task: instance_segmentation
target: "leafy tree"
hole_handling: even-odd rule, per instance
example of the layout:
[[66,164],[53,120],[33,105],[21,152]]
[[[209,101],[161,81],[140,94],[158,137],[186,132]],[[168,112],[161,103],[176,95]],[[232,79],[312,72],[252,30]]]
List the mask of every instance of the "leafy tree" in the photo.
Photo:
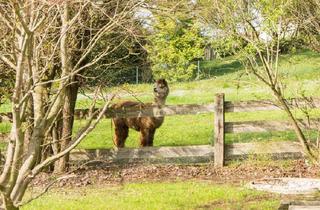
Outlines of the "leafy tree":
[[152,65],[152,69],[154,77],[158,78],[162,77],[172,81],[186,81],[193,77],[194,70],[196,66],[192,63],[195,59],[199,59],[203,57],[205,40],[201,33],[200,25],[192,19],[193,14],[188,14],[188,7],[181,6],[179,11],[170,15],[158,14],[153,15],[152,31],[149,40],[149,44],[147,48]]

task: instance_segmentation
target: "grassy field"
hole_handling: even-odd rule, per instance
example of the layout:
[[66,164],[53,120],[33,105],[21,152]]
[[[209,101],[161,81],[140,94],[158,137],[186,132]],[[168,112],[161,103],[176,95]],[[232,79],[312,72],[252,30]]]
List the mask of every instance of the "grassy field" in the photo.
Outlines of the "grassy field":
[[280,202],[279,196],[246,189],[242,187],[229,185],[219,185],[208,182],[192,181],[184,182],[176,181],[178,182],[140,183],[132,183],[119,186],[95,186],[73,189],[55,189],[39,199],[32,202],[23,208],[23,210],[35,210],[33,209],[50,210],[57,209],[70,210],[91,209],[102,210],[106,209],[110,210],[139,209],[147,209],[160,210],[164,209],[168,210],[172,209],[219,209],[223,210],[228,209],[278,209]]
[[[181,83],[170,84],[170,93],[167,100],[167,104],[190,104],[195,103],[200,104],[213,103],[214,94],[224,92],[227,100],[235,101],[246,100],[255,100],[272,98],[271,92],[251,75],[246,74],[246,70],[237,61],[232,58],[210,62],[202,63],[202,69],[208,69],[215,78],[204,80]],[[280,70],[283,76],[283,81],[286,86],[285,97],[298,97],[303,94],[309,96],[320,96],[320,55],[309,51],[305,51],[295,54],[283,56],[280,65]],[[193,145],[206,144],[212,142],[213,130],[213,114],[202,114],[200,115],[170,116],[165,118],[165,122],[161,128],[157,130],[155,140],[155,146]],[[112,147],[112,137],[110,120],[106,119],[83,141],[80,147],[85,148],[99,148]],[[270,132],[266,133],[234,134],[227,135],[226,139],[227,143],[238,142],[280,140],[296,140],[295,136],[293,132]],[[260,111],[258,112],[236,113],[228,113],[226,116],[226,121],[275,120],[287,120],[286,114],[280,111]],[[112,89],[113,92],[118,91],[125,95],[124,89],[130,90],[140,101],[152,101],[152,84],[143,84],[141,85],[128,85]],[[127,141],[127,146],[135,148],[138,144],[138,133],[132,130]],[[312,139],[316,138],[316,132],[306,132],[307,137]],[[303,117],[305,116],[298,109],[293,113],[298,117]],[[319,110],[315,110],[310,114],[315,117],[320,115]],[[83,107],[88,102],[82,101],[78,101],[78,107]],[[136,100],[134,97],[127,96],[123,99]],[[77,127],[84,122],[77,122]]]
[[[194,116],[192,115],[167,117],[164,124],[157,130],[154,142],[155,146],[170,146],[193,145],[211,144],[213,133],[213,114],[208,114],[204,115],[200,115]],[[88,149],[101,148],[109,148],[113,146],[111,124],[109,118],[101,122],[94,131],[87,136],[81,143],[79,147]],[[226,135],[226,144],[234,143],[258,141],[272,141],[293,140],[297,139],[292,131],[287,131],[285,132],[277,132],[255,133],[229,134]],[[130,131],[126,144],[127,147],[138,147],[139,132],[134,131]],[[306,131],[306,136],[312,139],[316,139],[317,132]],[[77,123],[77,127],[83,124],[78,121]]]
[[[253,76],[247,74],[243,66],[233,58],[231,57],[225,59],[201,63],[201,69],[206,73],[210,72],[213,78],[181,83],[176,83],[170,84],[170,93],[167,100],[167,104],[201,104],[212,103],[214,98],[214,94],[224,92],[227,100],[235,101],[267,99],[272,98],[271,92]],[[289,55],[282,56],[280,63],[280,71],[283,78],[283,82],[286,87],[285,92],[286,97],[298,97],[303,94],[309,96],[320,96],[320,55],[309,51],[303,51],[298,53]],[[202,114],[200,115],[170,116],[165,118],[165,122],[161,128],[157,130],[155,138],[155,146],[193,145],[206,144],[212,142],[213,130],[213,114]],[[108,148],[112,147],[112,130],[110,119],[104,119],[97,127],[80,145],[81,148]],[[121,97],[116,100],[138,100],[148,102],[152,101],[152,84],[142,84],[140,85],[125,85],[108,89],[108,93],[116,93]],[[235,135],[227,135],[227,143],[238,142],[280,140],[295,140],[296,138],[292,132],[271,132],[267,133],[255,133]],[[225,121],[273,120],[285,120],[287,117],[282,111],[260,111],[259,112],[237,113],[228,113]],[[127,141],[127,146],[132,147],[138,147],[138,133],[132,130]],[[87,107],[90,102],[85,97],[81,97],[77,102],[77,108],[82,108]],[[0,132],[5,133],[10,131],[10,124],[0,123]],[[9,111],[11,107],[7,104],[0,106],[0,112]],[[75,123],[75,132],[86,122],[82,120]],[[308,138],[316,138],[316,132],[307,132]],[[319,109],[312,112],[312,116],[315,117],[320,115]],[[294,114],[299,117],[304,117],[301,112],[295,110]]]

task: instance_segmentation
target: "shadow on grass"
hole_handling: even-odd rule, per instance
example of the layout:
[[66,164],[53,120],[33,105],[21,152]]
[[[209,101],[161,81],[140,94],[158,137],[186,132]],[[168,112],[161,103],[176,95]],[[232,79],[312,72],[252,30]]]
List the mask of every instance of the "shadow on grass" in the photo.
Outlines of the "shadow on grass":
[[202,73],[212,77],[213,76],[220,76],[233,73],[243,69],[243,68],[242,64],[238,61],[236,60],[234,60],[227,63],[223,62],[219,62],[211,61],[211,64],[210,62],[206,62],[201,68]]

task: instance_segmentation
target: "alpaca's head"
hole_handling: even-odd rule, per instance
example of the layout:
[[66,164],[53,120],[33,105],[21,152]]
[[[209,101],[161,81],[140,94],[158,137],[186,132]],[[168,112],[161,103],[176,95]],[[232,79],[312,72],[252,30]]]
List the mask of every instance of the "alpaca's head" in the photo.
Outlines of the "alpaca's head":
[[163,100],[165,100],[169,93],[169,89],[168,84],[165,79],[159,79],[155,82],[154,87],[154,92],[155,98],[162,101]]

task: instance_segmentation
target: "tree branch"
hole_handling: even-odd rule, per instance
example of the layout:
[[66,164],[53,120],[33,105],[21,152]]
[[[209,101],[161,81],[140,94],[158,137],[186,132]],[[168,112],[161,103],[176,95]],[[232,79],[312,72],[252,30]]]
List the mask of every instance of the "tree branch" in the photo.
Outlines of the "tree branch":
[[87,136],[87,134],[93,130],[101,119],[103,118],[104,114],[109,106],[110,101],[107,103],[106,103],[102,110],[100,112],[97,118],[93,124],[92,123],[94,117],[96,113],[93,113],[86,125],[81,129],[77,135],[70,143],[66,150],[60,152],[48,158],[44,161],[38,165],[34,167],[34,168],[31,172],[30,176],[33,177],[37,175],[43,168],[62,157],[68,153],[73,149],[81,142],[83,138]]
[[76,177],[78,177],[74,174],[71,174],[67,175],[57,178],[51,182],[44,188],[42,192],[41,192],[37,195],[24,202],[20,203],[17,204],[17,207],[20,207],[29,203],[36,199],[37,199],[43,195],[48,192],[48,191],[53,185],[59,181],[66,179],[68,179]]
[[11,68],[16,71],[17,69],[16,65],[3,55],[1,53],[0,55],[0,59]]

